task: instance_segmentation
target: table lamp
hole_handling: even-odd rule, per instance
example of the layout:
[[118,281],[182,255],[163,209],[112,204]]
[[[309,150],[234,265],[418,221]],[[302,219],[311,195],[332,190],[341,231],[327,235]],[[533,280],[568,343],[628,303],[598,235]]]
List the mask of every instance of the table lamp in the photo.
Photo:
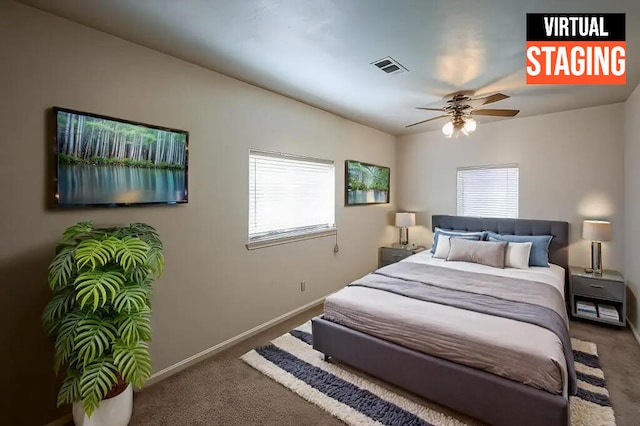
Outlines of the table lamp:
[[591,246],[591,268],[584,269],[587,272],[598,275],[602,275],[602,264],[601,241],[611,241],[611,223],[607,221],[595,220],[584,220],[582,237],[583,239],[592,241]]
[[395,226],[400,228],[400,245],[404,246],[408,245],[409,241],[408,231],[408,227],[415,226],[415,213],[410,213],[407,212],[403,213],[396,213],[395,222]]

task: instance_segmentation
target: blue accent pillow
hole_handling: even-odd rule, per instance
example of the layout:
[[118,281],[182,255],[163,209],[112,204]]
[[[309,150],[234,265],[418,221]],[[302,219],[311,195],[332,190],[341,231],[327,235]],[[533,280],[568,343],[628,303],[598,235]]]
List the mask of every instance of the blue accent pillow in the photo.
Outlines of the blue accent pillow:
[[506,235],[489,232],[488,237],[489,241],[503,241],[520,243],[523,242],[531,242],[532,244],[529,260],[529,266],[534,266],[549,267],[548,256],[549,246],[553,236],[547,235]]
[[487,233],[486,231],[473,232],[458,230],[444,230],[437,227],[435,228],[433,244],[431,249],[431,253],[435,254],[436,248],[437,248],[438,240],[439,235],[443,235],[452,237],[465,236],[477,236],[479,241],[485,240]]

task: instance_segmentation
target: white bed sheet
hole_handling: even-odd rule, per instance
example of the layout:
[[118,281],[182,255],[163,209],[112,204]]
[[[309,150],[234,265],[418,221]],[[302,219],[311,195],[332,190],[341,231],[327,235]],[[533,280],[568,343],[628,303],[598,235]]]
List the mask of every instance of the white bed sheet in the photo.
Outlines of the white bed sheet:
[[[561,340],[552,332],[536,325],[409,298],[380,290],[355,286],[345,288],[327,297],[325,301],[324,316],[329,320],[394,343],[438,357],[496,374],[556,394],[567,395],[567,371]],[[556,265],[547,268],[535,267],[524,270],[510,268],[502,269],[462,262],[450,262],[432,257],[430,252],[426,251],[402,260],[406,262],[423,263],[468,271],[533,280],[546,283],[559,289],[564,294],[564,269]]]

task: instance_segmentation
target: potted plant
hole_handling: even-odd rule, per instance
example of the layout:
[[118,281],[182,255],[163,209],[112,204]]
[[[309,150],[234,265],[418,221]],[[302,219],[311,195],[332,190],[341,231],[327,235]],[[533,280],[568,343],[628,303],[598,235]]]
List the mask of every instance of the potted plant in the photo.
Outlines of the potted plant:
[[132,408],[132,385],[139,389],[151,375],[151,363],[148,347],[151,337],[151,311],[150,298],[154,281],[161,276],[164,266],[162,244],[155,229],[146,224],[136,223],[126,227],[108,228],[95,228],[91,222],[81,222],[66,229],[57,245],[55,257],[49,267],[48,282],[54,296],[43,312],[43,325],[46,332],[55,338],[55,357],[54,368],[57,374],[63,366],[66,375],[58,395],[58,405],[72,403],[75,425],[127,425],[130,419]]

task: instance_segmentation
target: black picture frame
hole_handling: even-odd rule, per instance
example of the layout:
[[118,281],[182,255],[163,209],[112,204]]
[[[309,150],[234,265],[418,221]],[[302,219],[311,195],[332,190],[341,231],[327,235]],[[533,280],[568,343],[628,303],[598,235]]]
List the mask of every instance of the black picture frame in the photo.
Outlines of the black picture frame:
[[[53,139],[52,164],[54,172],[52,206],[58,208],[118,207],[150,205],[164,205],[185,204],[189,202],[189,135],[188,131],[99,114],[55,106],[51,110]],[[147,131],[146,135],[139,134],[136,144],[135,134],[131,140],[122,142],[122,135],[119,142],[124,144],[125,155],[118,158],[114,153],[117,149],[116,140],[118,133],[111,140],[106,136],[107,148],[98,156],[79,155],[81,151],[75,151],[75,158],[69,155],[68,146],[70,138],[60,126],[64,122],[67,127],[71,116],[72,130],[74,125],[73,119],[83,118],[83,125],[88,121],[99,131],[101,123],[105,128],[108,124],[128,126],[128,132]],[[99,189],[91,184],[92,179],[83,179],[82,172],[70,178],[68,167],[80,165],[89,168],[119,167],[123,169],[128,168],[128,175],[138,170],[157,174],[155,181],[142,190],[134,185],[122,186],[118,182],[132,181],[129,175],[125,179],[111,178],[104,172],[101,183],[113,181],[114,189],[113,193],[119,195],[110,200],[96,196],[91,197],[92,188]],[[156,194],[152,196],[147,189],[158,183],[166,186],[164,197],[158,194],[159,190],[155,189]],[[65,193],[61,194],[61,190],[68,191],[73,190],[90,194],[83,198],[79,196],[69,196]],[[95,148],[95,131],[87,143],[90,150]],[[151,148],[149,132],[156,132],[155,148]],[[82,133],[84,128],[76,123],[76,134],[81,134],[84,139],[89,132]],[[132,149],[140,150],[137,156],[130,158]],[[118,190],[129,191],[127,196],[123,196]],[[159,156],[151,159],[156,152]],[[95,121],[102,120],[100,124]]]
[[380,204],[388,204],[390,201],[390,167],[384,166],[353,160],[345,160],[345,206],[356,206]]

